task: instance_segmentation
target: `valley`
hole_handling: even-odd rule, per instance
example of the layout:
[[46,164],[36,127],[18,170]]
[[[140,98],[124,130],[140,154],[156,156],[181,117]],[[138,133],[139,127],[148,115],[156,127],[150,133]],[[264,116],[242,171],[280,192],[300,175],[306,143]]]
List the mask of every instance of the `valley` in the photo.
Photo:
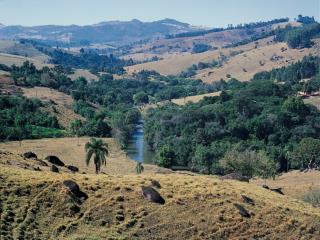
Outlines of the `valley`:
[[104,21],[89,25],[63,25],[15,26],[0,25],[0,240],[31,239],[109,239],[284,239],[317,239],[320,234],[320,115],[319,107],[320,77],[320,25],[314,17],[300,15],[292,19],[282,18],[245,23],[229,24],[224,27],[202,27],[169,18],[151,21],[129,20]]

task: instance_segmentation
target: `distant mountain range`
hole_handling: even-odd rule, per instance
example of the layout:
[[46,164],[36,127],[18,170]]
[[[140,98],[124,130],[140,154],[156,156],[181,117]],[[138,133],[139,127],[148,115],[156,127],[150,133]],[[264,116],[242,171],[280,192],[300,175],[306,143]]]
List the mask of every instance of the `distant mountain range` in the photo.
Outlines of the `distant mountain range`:
[[117,45],[121,45],[152,38],[162,37],[166,35],[193,31],[197,31],[201,28],[194,27],[189,24],[177,21],[173,19],[167,19],[151,22],[143,22],[136,19],[129,21],[114,21],[102,22],[97,24],[84,26],[72,25],[67,26],[51,25],[28,27],[18,25],[12,26],[7,26],[0,24],[0,39],[19,39],[24,38],[41,40],[53,43],[57,42],[64,43],[68,43],[73,45],[91,43],[107,43]]

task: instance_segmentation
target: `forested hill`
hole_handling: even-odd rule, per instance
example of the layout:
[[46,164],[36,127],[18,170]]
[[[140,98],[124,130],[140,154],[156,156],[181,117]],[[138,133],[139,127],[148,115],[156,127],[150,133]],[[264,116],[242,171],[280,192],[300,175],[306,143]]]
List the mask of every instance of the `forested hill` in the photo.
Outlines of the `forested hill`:
[[[320,165],[318,158],[307,161],[303,154],[314,152],[313,147],[318,146],[318,152],[320,145],[320,112],[313,106],[305,104],[302,98],[298,96],[298,91],[310,93],[319,91],[320,86],[319,69],[319,57],[307,57],[302,61],[284,68],[258,74],[250,81],[246,83],[241,83],[234,79],[229,81],[220,96],[212,97],[205,97],[200,103],[189,103],[182,107],[174,104],[170,104],[150,110],[145,118],[145,137],[150,147],[156,151],[158,164],[165,167],[178,166],[188,166],[191,170],[206,173],[221,174],[231,172],[240,172],[246,176],[262,175],[267,174],[272,175],[279,171],[285,171],[291,168],[304,168]],[[304,79],[311,79],[306,81],[300,81]]]

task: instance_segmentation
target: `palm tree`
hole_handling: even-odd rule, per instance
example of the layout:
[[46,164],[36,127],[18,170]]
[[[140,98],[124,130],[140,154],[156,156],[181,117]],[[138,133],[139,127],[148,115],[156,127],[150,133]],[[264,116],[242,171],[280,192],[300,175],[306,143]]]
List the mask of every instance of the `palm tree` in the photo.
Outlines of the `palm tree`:
[[136,169],[136,173],[139,174],[141,174],[144,170],[144,168],[141,162],[137,162],[136,168],[134,169]]
[[103,142],[101,139],[99,139],[91,138],[90,142],[87,142],[85,145],[86,157],[86,162],[87,166],[88,166],[92,157],[93,157],[96,171],[96,175],[97,174],[101,171],[100,170],[102,164],[106,165],[106,155],[107,157],[109,153],[108,148],[108,144]]

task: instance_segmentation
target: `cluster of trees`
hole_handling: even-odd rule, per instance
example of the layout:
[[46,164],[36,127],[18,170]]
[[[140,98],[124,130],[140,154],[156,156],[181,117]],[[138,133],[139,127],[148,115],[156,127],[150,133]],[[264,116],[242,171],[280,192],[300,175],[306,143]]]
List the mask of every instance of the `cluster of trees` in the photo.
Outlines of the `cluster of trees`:
[[[310,162],[310,158],[304,157],[320,136],[320,115],[318,110],[313,106],[305,104],[301,98],[296,96],[298,85],[303,89],[304,83],[291,81],[291,75],[300,74],[302,70],[307,70],[306,66],[316,63],[316,58],[310,57],[292,66],[278,70],[279,76],[288,76],[281,78],[286,82],[280,85],[271,76],[275,70],[254,79],[247,83],[242,83],[232,80],[232,84],[225,86],[226,91],[222,91],[220,96],[206,98],[198,103],[189,103],[182,107],[173,104],[169,104],[156,109],[149,110],[145,119],[145,138],[150,148],[156,152],[156,160],[159,165],[167,167],[176,166],[186,166],[195,171],[206,173],[225,173],[237,170],[246,175],[252,176],[257,175],[262,176],[268,173],[273,174],[278,171],[284,171],[290,168],[306,167]],[[319,160],[314,157],[310,164],[319,164]],[[320,148],[316,148],[312,153],[320,154]],[[304,66],[297,72],[298,66]],[[318,74],[318,69],[312,74]],[[301,76],[292,78],[298,80]]]
[[269,21],[264,21],[256,22],[245,24],[239,24],[235,26],[234,27],[231,23],[227,28],[215,28],[208,30],[198,31],[188,32],[170,35],[166,36],[167,39],[180,38],[189,37],[202,36],[210,33],[219,32],[227,30],[236,29],[251,29],[268,26],[273,24],[285,22],[287,22],[290,20],[287,18],[278,18],[280,19],[276,19]]
[[[136,74],[136,79],[113,79],[113,76],[109,74],[102,75],[98,81],[89,82],[82,78],[75,80],[70,90],[72,96],[75,101],[74,106],[74,111],[86,118],[86,122],[79,122],[73,123],[74,134],[79,136],[83,135],[98,136],[108,136],[111,134],[119,140],[120,143],[124,148],[128,143],[130,136],[135,129],[135,125],[140,118],[140,113],[135,106],[192,95],[209,92],[214,90],[211,85],[207,85],[197,80],[188,79],[173,77],[165,77],[154,71],[143,71]],[[100,105],[100,110],[96,110],[92,103]],[[155,80],[150,81],[150,77]]]
[[211,45],[209,45],[202,43],[193,43],[192,53],[200,53],[205,52],[209,50],[214,49]]
[[58,66],[53,68],[45,67],[41,69],[37,69],[33,63],[25,61],[22,66],[18,66],[12,65],[12,67],[8,67],[6,68],[9,72],[14,81],[16,85],[23,86],[31,87],[38,86],[48,87],[56,89],[63,91],[69,88],[72,84],[71,79],[66,76],[63,69]]
[[113,56],[112,54],[108,55],[100,55],[93,51],[85,51],[82,49],[78,55],[68,53],[68,52],[58,49],[51,51],[43,51],[51,57],[51,63],[66,66],[64,67],[77,68],[88,69],[94,72],[107,72],[122,75],[125,71],[123,67],[129,63],[129,62],[118,58]]
[[279,82],[285,82],[291,85],[297,85],[293,87],[298,89],[302,86],[300,83],[301,80],[311,78],[315,76],[316,77],[319,71],[320,58],[315,56],[306,56],[300,61],[289,66],[271,70],[272,71],[266,71],[260,72],[254,75],[253,80],[262,80],[266,79],[275,80]]
[[64,134],[60,127],[56,118],[45,113],[40,110],[40,108],[42,105],[40,101],[35,99],[27,99],[22,96],[18,96],[0,94],[0,140],[19,140],[27,138],[31,138],[54,137],[63,136]]
[[308,48],[312,46],[312,38],[319,36],[320,32],[320,24],[318,23],[309,23],[311,24],[306,24],[300,27],[287,27],[284,29],[279,29],[276,31],[275,38],[276,41],[283,41],[287,42],[288,46],[292,48]]
[[196,71],[208,68],[212,68],[221,66],[223,64],[219,61],[213,60],[213,61],[208,63],[206,62],[199,62],[198,64],[194,64],[191,66],[185,71],[181,72],[180,77],[185,78],[189,78],[194,76],[198,73]]

